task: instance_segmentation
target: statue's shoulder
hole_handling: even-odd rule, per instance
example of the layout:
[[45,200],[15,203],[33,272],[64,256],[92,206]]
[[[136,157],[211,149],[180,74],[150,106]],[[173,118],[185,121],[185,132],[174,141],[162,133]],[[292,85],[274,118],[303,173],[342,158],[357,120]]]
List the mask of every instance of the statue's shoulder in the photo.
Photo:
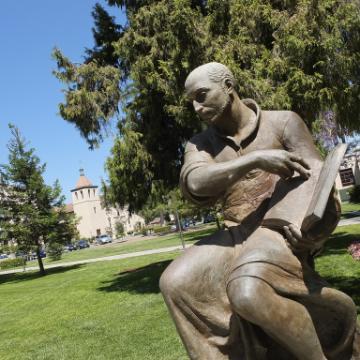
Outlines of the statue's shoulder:
[[267,125],[274,129],[281,131],[285,129],[289,125],[295,125],[304,122],[301,118],[296,112],[289,110],[262,110],[262,121]]

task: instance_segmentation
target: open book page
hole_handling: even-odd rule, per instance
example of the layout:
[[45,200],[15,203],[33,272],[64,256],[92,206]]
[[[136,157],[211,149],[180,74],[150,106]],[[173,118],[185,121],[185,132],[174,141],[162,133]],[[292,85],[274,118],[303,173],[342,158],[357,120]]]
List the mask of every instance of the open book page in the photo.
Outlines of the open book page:
[[315,189],[314,190],[314,195],[308,209],[303,221],[301,229],[305,231],[309,230],[313,225],[323,217],[330,194],[335,182],[338,171],[342,160],[345,154],[347,148],[347,144],[338,144],[328,155],[325,161]]
[[314,224],[322,218],[342,159],[347,148],[346,144],[340,144],[329,153],[324,163],[319,160],[308,161],[311,167],[311,176],[307,181],[298,177],[294,177],[289,180],[280,179],[277,183],[269,205],[269,209],[264,218],[263,225],[272,228],[281,228],[286,225],[293,224],[305,231],[309,230]]
[[317,184],[322,167],[323,162],[315,158],[312,162],[308,161],[311,167],[311,175],[309,179],[305,180],[299,176],[295,176],[288,180],[279,179],[276,185],[269,205],[269,209],[265,215],[263,222],[264,226],[272,228],[281,228],[286,225],[293,224],[300,228],[304,219],[314,194],[315,189]]

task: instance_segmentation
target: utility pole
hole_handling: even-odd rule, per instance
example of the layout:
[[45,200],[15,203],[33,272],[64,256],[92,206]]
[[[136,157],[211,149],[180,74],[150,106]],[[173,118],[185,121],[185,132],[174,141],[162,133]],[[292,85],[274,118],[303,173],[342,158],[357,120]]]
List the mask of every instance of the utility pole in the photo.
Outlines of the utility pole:
[[[174,209],[175,214],[176,218],[176,221],[179,227],[179,230],[180,238],[183,250],[185,250],[185,243],[182,231],[182,226],[180,220],[179,214],[175,204]],[[172,202],[170,198],[168,200],[168,205],[171,210],[171,204]]]
[[179,224],[180,239],[182,244],[183,250],[185,250],[185,244],[182,231],[182,225],[179,218],[178,210],[175,207],[175,212],[178,224]]

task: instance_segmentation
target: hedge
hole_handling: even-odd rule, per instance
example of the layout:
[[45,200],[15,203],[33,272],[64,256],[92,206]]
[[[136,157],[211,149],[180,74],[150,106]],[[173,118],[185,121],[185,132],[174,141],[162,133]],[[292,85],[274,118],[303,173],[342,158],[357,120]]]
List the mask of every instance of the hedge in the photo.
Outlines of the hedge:
[[3,269],[7,269],[26,265],[26,259],[21,257],[17,258],[4,260],[0,262],[0,268]]

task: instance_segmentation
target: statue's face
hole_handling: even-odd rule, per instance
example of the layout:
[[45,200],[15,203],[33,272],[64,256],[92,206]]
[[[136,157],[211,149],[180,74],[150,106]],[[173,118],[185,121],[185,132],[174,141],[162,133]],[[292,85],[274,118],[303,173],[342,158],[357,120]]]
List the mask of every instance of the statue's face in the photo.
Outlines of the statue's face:
[[202,72],[196,73],[197,72],[190,74],[186,82],[185,87],[186,95],[192,103],[196,112],[200,117],[203,120],[209,123],[216,123],[230,103],[230,97],[224,86],[225,84],[220,83],[210,80],[206,73]]

